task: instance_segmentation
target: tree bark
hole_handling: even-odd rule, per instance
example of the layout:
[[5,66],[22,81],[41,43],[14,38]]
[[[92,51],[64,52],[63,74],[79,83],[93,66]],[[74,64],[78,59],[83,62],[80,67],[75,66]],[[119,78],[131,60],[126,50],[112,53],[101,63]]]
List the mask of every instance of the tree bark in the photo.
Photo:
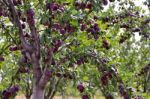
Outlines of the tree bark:
[[33,88],[33,92],[32,99],[44,99],[44,89],[40,88],[39,86],[35,85]]
[[32,96],[26,96],[26,99],[32,99],[30,97]]

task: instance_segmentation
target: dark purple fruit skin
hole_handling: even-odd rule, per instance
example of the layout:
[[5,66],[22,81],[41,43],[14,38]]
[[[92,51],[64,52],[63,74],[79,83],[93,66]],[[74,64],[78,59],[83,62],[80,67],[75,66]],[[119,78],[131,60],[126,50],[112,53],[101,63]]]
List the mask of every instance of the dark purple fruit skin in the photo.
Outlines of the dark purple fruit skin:
[[56,73],[57,78],[58,77],[62,77],[62,74],[60,73]]
[[5,60],[4,57],[0,56],[0,62],[4,61]]
[[140,32],[140,28],[134,28],[133,27],[132,32]]
[[93,20],[96,20],[100,18],[97,16],[92,17],[95,19]]
[[110,20],[108,16],[104,17],[103,20],[104,22],[108,22]]
[[53,51],[54,53],[58,51],[59,47],[62,45],[62,41],[60,40],[54,40],[53,42],[54,48],[53,46]]
[[86,6],[87,9],[92,9],[92,4],[91,3],[87,3]]
[[124,99],[129,99],[131,98],[127,95],[124,95]]
[[35,25],[34,16],[35,14],[33,10],[32,9],[28,9],[26,13],[27,13],[27,21],[29,24],[34,26]]
[[110,2],[114,2],[116,0],[109,0]]
[[75,2],[75,4],[74,5],[77,10],[81,9],[81,5],[82,7],[81,2]]
[[81,84],[80,83],[77,87],[78,90],[82,93],[84,90],[85,89],[83,85]]
[[61,29],[61,25],[58,23],[54,23],[52,27],[53,28],[57,30]]
[[24,24],[22,24],[22,29],[25,29],[26,27],[26,25]]
[[66,32],[65,29],[61,29],[60,32],[63,36]]
[[26,18],[24,18],[20,19],[24,22],[26,22]]
[[89,96],[88,95],[84,95],[83,94],[82,99],[89,99]]
[[108,84],[108,80],[106,76],[102,76],[100,79],[103,86],[106,86]]
[[32,9],[28,9],[30,10],[27,10],[27,14],[28,16],[33,17],[35,14],[33,10]]
[[86,27],[86,25],[82,24],[81,27],[81,31],[84,31]]
[[86,5],[86,4],[82,2],[80,7],[82,8],[80,9],[85,9]]
[[82,9],[82,10],[87,9],[91,10],[92,9],[92,5],[89,1],[87,4],[83,2],[75,2],[75,4],[74,5],[77,10]]
[[50,77],[51,75],[52,77],[52,71],[48,70],[46,70],[45,73],[45,75]]
[[20,11],[22,10],[18,10],[17,12],[19,17],[21,17],[22,12]]
[[106,99],[114,99],[114,97],[110,94],[109,93],[106,97]]
[[124,42],[126,40],[123,38],[122,37],[119,41],[120,44]]
[[19,74],[20,73],[29,73],[29,68],[21,67],[18,69]]
[[14,86],[10,88],[9,87],[9,92],[13,93],[19,91],[19,86]]
[[146,24],[150,22],[150,17],[149,19],[145,19],[144,22]]
[[7,89],[2,92],[2,99],[9,99],[13,94],[17,94],[15,93],[19,91],[19,86],[15,85]]
[[103,40],[102,44],[103,43],[102,47],[103,46],[104,49],[105,47],[108,51],[110,45],[107,40]]
[[17,46],[13,46],[9,48],[10,51],[14,51],[18,50],[18,47]]
[[20,62],[25,63],[27,63],[27,57],[23,56],[22,58],[21,56]]
[[119,91],[122,97],[123,96],[124,96],[126,92],[125,91],[123,84],[120,84],[118,87]]
[[3,90],[2,96],[3,94],[2,99],[9,99],[10,95],[11,97],[11,92],[10,94],[9,90],[5,90],[4,92]]
[[84,64],[84,59],[83,58],[79,58],[76,63],[79,65]]
[[127,28],[125,29],[129,28],[129,25],[127,24],[123,24],[119,27],[122,28]]
[[107,0],[103,0],[102,2],[105,6],[106,4],[107,6],[108,2]]
[[64,76],[62,77],[67,78],[68,76],[68,74],[66,73],[62,75]]
[[47,9],[52,10],[50,11],[55,11],[59,9],[59,8],[58,4],[54,3],[47,3],[46,5]]

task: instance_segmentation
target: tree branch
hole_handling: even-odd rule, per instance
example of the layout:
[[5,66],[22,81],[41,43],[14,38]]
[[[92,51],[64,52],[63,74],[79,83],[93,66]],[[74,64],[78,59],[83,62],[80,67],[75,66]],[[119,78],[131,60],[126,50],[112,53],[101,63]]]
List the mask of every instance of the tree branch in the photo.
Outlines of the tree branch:
[[51,48],[48,48],[47,61],[47,63],[45,65],[44,72],[40,80],[39,84],[43,89],[45,87],[50,78],[49,76],[52,76],[46,73],[51,71],[48,70],[48,65],[51,65],[52,61],[53,52]]
[[13,16],[14,21],[17,26],[19,29],[19,34],[21,41],[22,44],[25,49],[30,52],[34,50],[33,49],[32,46],[29,45],[25,39],[23,35],[23,31],[21,23],[19,19],[18,13],[17,12],[12,1],[13,0],[8,0],[9,8],[10,6],[10,11]]
[[[34,38],[34,42],[37,42],[33,45],[35,46],[31,46],[31,44],[27,44],[29,43],[25,40],[23,33],[22,25],[21,25],[18,14],[16,10],[12,1],[13,0],[8,0],[9,5],[10,9],[11,14],[12,13],[14,21],[18,27],[19,29],[19,34],[21,41],[21,42],[23,46],[27,51],[28,52],[30,53],[32,63],[33,69],[33,73],[34,79],[36,84],[38,84],[39,81],[42,75],[39,61],[40,50],[40,46],[39,46],[40,44],[38,36],[37,37],[35,26],[32,26],[30,23],[29,26],[31,31],[31,35],[32,34]],[[36,48],[33,47],[36,46]]]

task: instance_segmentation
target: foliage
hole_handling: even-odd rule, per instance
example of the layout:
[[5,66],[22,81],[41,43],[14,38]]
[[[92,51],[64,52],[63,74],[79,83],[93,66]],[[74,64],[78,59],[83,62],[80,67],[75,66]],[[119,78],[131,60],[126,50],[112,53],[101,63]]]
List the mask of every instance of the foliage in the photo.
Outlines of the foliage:
[[[0,93],[3,99],[7,99],[10,97],[15,97],[16,92],[25,94],[27,99],[34,95],[33,91],[41,90],[44,92],[43,99],[52,99],[57,93],[64,94],[82,95],[82,99],[88,99],[93,97],[95,93],[100,91],[107,99],[113,99],[116,92],[118,96],[122,96],[125,99],[132,99],[130,98],[141,99],[142,96],[146,99],[150,90],[150,53],[149,49],[150,27],[149,9],[150,3],[148,0],[143,3],[147,9],[143,9],[142,6],[136,6],[133,0],[83,0],[79,1],[71,0],[2,0],[0,3],[0,73],[1,80]],[[13,92],[9,91],[17,86],[18,89]],[[75,93],[68,92],[68,90],[74,91]]]

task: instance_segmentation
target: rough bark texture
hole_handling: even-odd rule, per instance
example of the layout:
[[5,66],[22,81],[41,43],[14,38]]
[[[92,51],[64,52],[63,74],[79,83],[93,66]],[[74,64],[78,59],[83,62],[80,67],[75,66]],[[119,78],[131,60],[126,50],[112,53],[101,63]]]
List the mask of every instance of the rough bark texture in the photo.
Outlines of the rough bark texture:
[[37,85],[36,84],[33,88],[33,92],[32,99],[44,99],[44,89],[41,88]]
[[[44,71],[42,71],[40,64],[40,43],[39,34],[37,33],[35,25],[33,24],[29,21],[28,23],[30,31],[32,36],[33,42],[27,42],[24,36],[22,35],[24,34],[21,24],[17,11],[12,1],[13,0],[6,0],[7,6],[8,7],[10,12],[12,16],[12,22],[14,25],[14,26],[18,27],[19,32],[18,36],[19,35],[23,49],[26,51],[25,53],[28,59],[31,61],[33,73],[33,87],[32,91],[33,91],[32,95],[32,99],[44,99],[44,90],[46,85],[49,80],[49,75],[47,76],[45,72],[46,72],[48,68],[47,67],[46,65]],[[51,61],[52,57],[51,59],[52,54],[50,54],[49,57],[49,63],[51,63]],[[50,53],[52,52],[50,49]],[[34,16],[31,17],[34,18]],[[33,18],[32,20],[34,20]]]

